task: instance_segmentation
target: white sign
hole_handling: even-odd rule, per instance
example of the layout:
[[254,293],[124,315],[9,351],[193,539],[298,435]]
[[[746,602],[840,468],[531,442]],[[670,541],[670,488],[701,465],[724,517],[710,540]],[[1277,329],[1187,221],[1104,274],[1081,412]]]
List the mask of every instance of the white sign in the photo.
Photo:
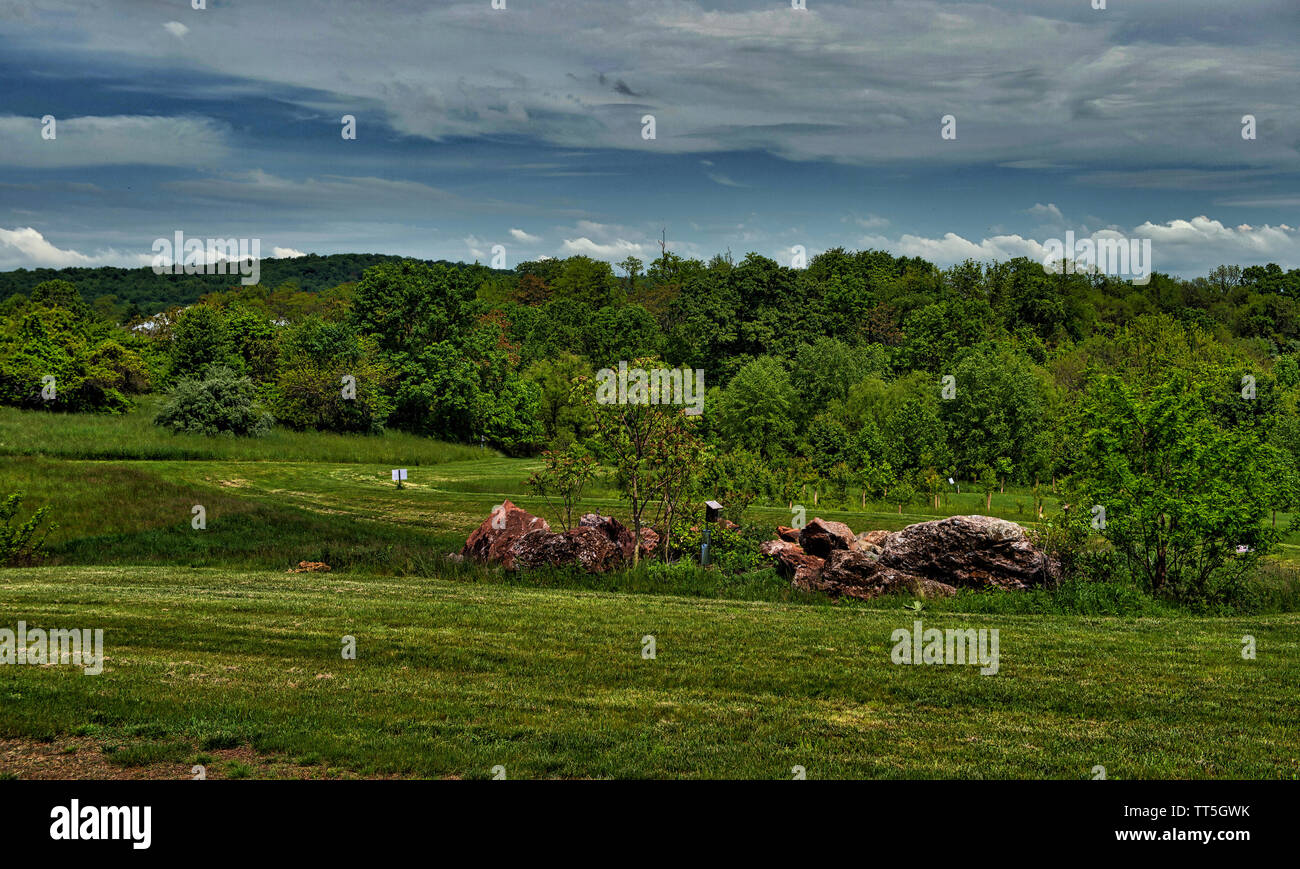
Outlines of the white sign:
[[396,482],[400,480],[407,480],[407,469],[393,469],[391,473],[392,475],[392,481]]

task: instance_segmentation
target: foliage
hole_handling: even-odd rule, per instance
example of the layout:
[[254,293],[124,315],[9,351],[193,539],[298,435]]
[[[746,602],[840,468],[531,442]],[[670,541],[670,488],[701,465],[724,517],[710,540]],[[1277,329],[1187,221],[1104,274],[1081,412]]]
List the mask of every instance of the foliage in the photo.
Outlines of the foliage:
[[1086,397],[1083,410],[1085,452],[1073,482],[1079,491],[1081,505],[1102,505],[1106,520],[1099,533],[1114,547],[1130,572],[1151,592],[1189,601],[1212,601],[1233,595],[1255,563],[1275,546],[1277,532],[1264,524],[1273,487],[1266,470],[1279,457],[1250,433],[1217,427],[1186,377],[1174,377],[1144,394],[1111,376],[1099,378]]
[[202,379],[182,380],[155,418],[155,423],[177,432],[208,435],[224,434],[255,437],[268,433],[273,421],[271,416],[258,408],[256,388],[250,379],[224,366],[214,366],[205,373]]
[[48,505],[38,508],[26,521],[15,522],[25,494],[20,492],[8,495],[0,506],[0,565],[8,567],[30,565],[40,560],[46,553],[46,541],[51,531],[57,529],[58,525],[48,524],[42,529],[41,525],[45,522],[52,508]]

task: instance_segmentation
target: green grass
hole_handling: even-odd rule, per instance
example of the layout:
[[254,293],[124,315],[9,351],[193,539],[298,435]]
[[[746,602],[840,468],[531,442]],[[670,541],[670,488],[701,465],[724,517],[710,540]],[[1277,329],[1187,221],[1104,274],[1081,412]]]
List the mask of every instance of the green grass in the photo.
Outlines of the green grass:
[[[890,663],[890,633],[915,618],[900,609],[722,601],[371,576],[297,575],[148,567],[68,567],[0,571],[0,626],[103,627],[108,661],[102,676],[84,676],[74,667],[0,666],[0,735],[43,740],[77,732],[98,734],[118,764],[184,759],[199,749],[247,744],[260,751],[369,774],[488,777],[494,764],[506,765],[508,777],[706,777],[789,778],[791,766],[806,766],[809,777],[1088,778],[1099,763],[1115,778],[1294,778],[1300,774],[1300,726],[1294,714],[1295,686],[1300,679],[1300,615],[1239,619],[1132,619],[924,613],[925,626],[1000,629],[1000,673],[989,677],[962,666],[900,666]],[[357,637],[358,660],[341,660],[342,636]],[[1241,659],[1242,635],[1258,641],[1258,659]],[[642,659],[641,640],[656,637],[657,659]]]
[[68,414],[0,407],[0,455],[53,457],[71,459],[282,461],[383,464],[389,467],[417,467],[483,456],[482,448],[443,442],[390,430],[379,436],[342,435],[318,432],[297,432],[280,427],[262,438],[211,437],[173,433],[151,423],[161,397],[145,396],[135,410],[125,415]]

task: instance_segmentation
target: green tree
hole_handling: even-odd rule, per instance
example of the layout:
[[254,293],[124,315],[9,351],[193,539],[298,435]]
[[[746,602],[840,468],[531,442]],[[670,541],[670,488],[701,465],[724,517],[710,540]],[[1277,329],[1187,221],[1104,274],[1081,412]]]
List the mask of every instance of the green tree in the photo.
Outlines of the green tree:
[[257,404],[257,390],[251,379],[223,366],[215,366],[206,372],[202,379],[181,380],[153,421],[176,432],[209,435],[223,434],[255,437],[270,432],[273,421],[271,415],[260,410]]
[[1276,543],[1276,532],[1264,524],[1271,492],[1266,477],[1272,454],[1249,433],[1218,429],[1186,376],[1177,375],[1145,394],[1111,376],[1099,378],[1087,395],[1083,409],[1086,450],[1074,481],[1083,503],[1105,507],[1104,535],[1127,566],[1152,592],[1200,602],[1227,597],[1237,590],[1247,570]]

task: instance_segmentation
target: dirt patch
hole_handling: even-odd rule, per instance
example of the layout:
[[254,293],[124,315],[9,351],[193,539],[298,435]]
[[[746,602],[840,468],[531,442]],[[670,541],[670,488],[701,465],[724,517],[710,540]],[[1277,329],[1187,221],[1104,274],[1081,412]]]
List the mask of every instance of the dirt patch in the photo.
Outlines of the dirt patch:
[[204,778],[213,780],[239,778],[260,779],[318,779],[398,778],[398,776],[362,776],[350,771],[318,765],[295,764],[284,759],[258,753],[246,746],[226,749],[194,750],[186,762],[165,761],[128,766],[113,762],[105,751],[103,742],[92,738],[69,737],[46,742],[23,739],[0,739],[0,777],[34,780],[142,780],[193,779],[201,773],[193,767],[201,765]]

